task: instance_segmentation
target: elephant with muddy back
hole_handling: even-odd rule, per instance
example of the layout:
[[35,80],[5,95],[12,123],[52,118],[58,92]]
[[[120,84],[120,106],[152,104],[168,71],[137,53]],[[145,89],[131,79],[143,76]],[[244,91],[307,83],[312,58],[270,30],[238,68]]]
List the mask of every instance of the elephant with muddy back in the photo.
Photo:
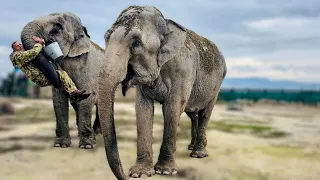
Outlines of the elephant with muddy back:
[[[84,89],[91,93],[90,97],[79,102],[70,101],[76,113],[76,117],[78,128],[78,135],[80,140],[79,147],[86,148],[92,148],[95,143],[95,134],[91,124],[92,110],[95,105],[97,108],[98,85],[98,81],[97,77],[99,73],[100,63],[103,59],[104,55],[104,50],[96,44],[90,40],[90,37],[85,26],[83,26],[79,17],[73,13],[65,12],[60,13],[54,13],[44,16],[42,16],[26,24],[21,33],[21,40],[26,50],[27,49],[31,49],[35,43],[32,38],[32,36],[37,36],[42,38],[46,41],[52,39],[58,42],[63,54],[63,58],[52,65],[59,65],[62,69],[66,71],[79,89]],[[68,95],[63,89],[57,88],[52,88],[54,109],[56,117],[56,135],[54,144],[58,147],[69,147],[71,143],[68,121],[69,115],[69,106]],[[98,116],[96,116],[94,127],[95,131],[98,131],[100,126]],[[36,58],[47,58],[43,51]]]
[[[114,100],[116,88],[121,84],[124,96],[129,87],[137,87],[136,102],[137,147],[137,155],[136,164],[130,168],[129,176],[136,178],[144,174],[151,177],[154,173],[169,175],[177,173],[178,169],[175,162],[176,140],[177,129],[181,115],[184,111],[190,118],[192,123],[191,133],[192,137],[188,148],[192,151],[190,156],[194,158],[203,158],[208,156],[206,149],[207,142],[206,133],[207,124],[217,99],[221,84],[227,73],[226,63],[223,55],[214,43],[173,21],[165,18],[157,8],[150,6],[131,6],[121,12],[115,22],[105,35],[105,59],[101,65],[99,77],[99,93],[104,95],[98,97],[98,109],[102,131],[105,141],[106,154],[111,165],[118,166],[115,174],[118,179],[126,179],[121,164],[118,153],[116,136],[114,124]],[[164,126],[163,139],[157,163],[153,166],[153,156],[152,145],[153,141],[152,132],[155,102],[161,103],[164,120]]]

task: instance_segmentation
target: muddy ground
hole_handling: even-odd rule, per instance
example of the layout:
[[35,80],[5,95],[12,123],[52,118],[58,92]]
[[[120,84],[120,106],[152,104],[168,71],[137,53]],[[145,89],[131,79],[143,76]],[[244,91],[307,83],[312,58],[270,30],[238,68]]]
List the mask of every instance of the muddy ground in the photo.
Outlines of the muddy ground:
[[[190,151],[186,149],[190,141],[190,121],[186,115],[182,114],[178,135],[176,158],[180,173],[173,177],[168,177],[156,175],[148,179],[152,180],[173,179],[202,180],[307,180],[318,180],[320,176],[320,113],[319,108],[297,105],[265,104],[261,103],[244,106],[242,111],[229,111],[226,104],[218,103],[214,109],[208,128],[207,136],[208,142],[207,150],[210,156],[203,159],[193,159],[189,157]],[[77,130],[74,111],[70,107],[70,122],[72,141],[72,147],[63,149],[53,147],[53,140],[55,133],[55,120],[51,100],[32,100],[20,99],[15,101],[15,115],[0,115],[0,179],[7,180],[69,180],[73,179],[82,180],[94,179],[98,180],[115,179],[107,163],[101,135],[97,136],[97,144],[94,149],[78,149]],[[136,135],[134,102],[116,102],[115,107],[116,130],[118,136],[119,150],[125,172],[134,164],[136,156]],[[155,142],[153,146],[154,152],[154,163],[156,163],[162,138],[163,122],[160,105],[157,104],[155,109],[154,134]]]

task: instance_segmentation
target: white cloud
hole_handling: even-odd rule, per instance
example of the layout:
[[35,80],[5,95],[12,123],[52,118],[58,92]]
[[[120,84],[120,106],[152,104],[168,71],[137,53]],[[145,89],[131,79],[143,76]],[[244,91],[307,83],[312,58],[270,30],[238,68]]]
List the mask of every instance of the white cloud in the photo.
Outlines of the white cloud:
[[7,73],[13,70],[13,66],[9,58],[9,56],[12,51],[11,47],[9,46],[11,45],[7,46],[1,46],[0,44],[0,76],[3,77],[7,75]]
[[[266,77],[270,79],[281,80],[291,80],[300,81],[319,82],[320,72],[320,62],[316,68],[313,62],[306,62],[302,65],[291,65],[285,62],[281,61],[277,62],[278,61],[262,61],[253,57],[231,57],[226,59],[228,70],[227,77]],[[315,69],[319,67],[318,71]]]
[[[295,75],[283,71],[277,70],[272,69],[271,66],[253,59],[254,58],[243,57],[239,57],[241,58],[230,58],[227,63],[228,69],[227,77],[235,77],[239,78],[239,77],[243,78],[248,77],[267,77],[271,79],[295,79]],[[247,68],[254,69],[254,71],[251,70],[247,71],[243,67]]]
[[319,49],[314,48],[311,48],[307,49],[300,49],[294,50],[296,49],[288,50],[281,50],[281,49],[276,51],[265,53],[260,53],[254,57],[256,60],[267,63],[271,65],[284,65],[305,66],[320,66],[320,53]]
[[259,67],[263,66],[263,63],[258,61],[251,57],[237,57],[233,58],[227,58],[227,64],[228,68],[231,67],[229,68],[235,67],[242,66],[246,65],[245,66],[255,67]]
[[251,29],[255,30],[260,32],[271,33],[275,35],[294,38],[308,38],[313,37],[315,38],[320,37],[320,17],[312,18],[301,18],[303,17],[295,18],[285,18],[280,17],[276,18],[272,18],[259,20],[257,21],[245,22],[245,25]]
[[9,56],[12,51],[13,50],[9,47],[11,46],[7,47],[9,46],[0,46],[0,56],[8,56],[9,58]]

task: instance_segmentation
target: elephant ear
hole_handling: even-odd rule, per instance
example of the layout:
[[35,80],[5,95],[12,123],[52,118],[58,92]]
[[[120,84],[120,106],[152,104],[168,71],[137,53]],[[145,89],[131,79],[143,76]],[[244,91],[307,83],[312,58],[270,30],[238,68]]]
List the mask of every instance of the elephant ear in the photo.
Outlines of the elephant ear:
[[80,38],[79,40],[73,41],[75,42],[71,45],[70,50],[68,54],[68,57],[76,57],[89,52],[90,42],[86,39],[88,38]]
[[164,65],[167,62],[177,56],[180,51],[179,50],[184,44],[186,37],[186,29],[182,26],[172,20],[168,19],[165,21],[165,25],[162,23],[158,23],[158,27],[161,27],[159,31],[159,32],[163,32],[163,38],[159,38],[161,39],[161,44],[160,49],[158,55],[158,66],[160,67]]
[[89,52],[90,44],[90,37],[87,32],[87,30],[85,26],[81,26],[76,28],[74,36],[74,41],[71,46],[68,55],[68,57],[76,57]]
[[87,28],[84,26],[82,26],[84,32],[87,37],[90,38],[90,36],[87,31]]

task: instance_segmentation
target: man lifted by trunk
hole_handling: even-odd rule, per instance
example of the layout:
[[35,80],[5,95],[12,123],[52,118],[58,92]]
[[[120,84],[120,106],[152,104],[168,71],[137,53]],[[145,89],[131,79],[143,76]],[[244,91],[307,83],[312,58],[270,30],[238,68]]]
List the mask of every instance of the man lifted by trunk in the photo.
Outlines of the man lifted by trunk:
[[10,59],[15,67],[19,68],[25,73],[28,78],[41,87],[53,85],[55,88],[59,88],[63,87],[71,97],[73,100],[80,101],[89,97],[91,93],[85,93],[85,90],[78,90],[74,83],[65,71],[59,70],[55,70],[54,68],[48,60],[42,57],[37,57],[41,51],[44,44],[45,43],[43,39],[34,36],[33,39],[36,43],[31,50],[25,50],[22,44],[16,41],[12,43],[12,47],[13,51],[10,55]]

